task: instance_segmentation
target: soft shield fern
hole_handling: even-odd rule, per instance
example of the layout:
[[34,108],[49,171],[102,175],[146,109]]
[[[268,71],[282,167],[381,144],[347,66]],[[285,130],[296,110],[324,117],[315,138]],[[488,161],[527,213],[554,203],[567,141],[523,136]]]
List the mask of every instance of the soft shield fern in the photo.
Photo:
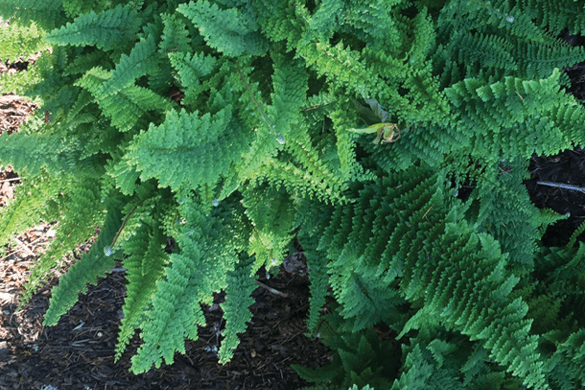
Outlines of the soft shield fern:
[[[14,235],[42,219],[60,221],[55,243],[33,268],[22,306],[68,250],[101,226],[101,233],[91,251],[80,259],[54,290],[44,324],[53,325],[75,302],[77,294],[106,274],[117,259],[127,270],[127,293],[115,357],[119,359],[137,329],[144,341],[131,363],[136,374],[170,362],[206,322],[201,305],[213,303],[213,294],[225,290],[224,315],[226,322],[219,357],[222,364],[231,358],[249,319],[256,271],[279,266],[295,237],[308,258],[311,297],[307,324],[311,335],[324,337],[336,356],[332,365],[318,370],[298,369],[303,377],[339,388],[513,388],[558,389],[577,388],[585,380],[582,345],[585,319],[581,313],[584,247],[543,248],[540,239],[546,227],[563,216],[534,208],[522,183],[526,176],[526,161],[534,154],[552,154],[585,143],[583,105],[564,92],[569,80],[560,70],[585,60],[585,51],[562,42],[553,32],[584,33],[583,8],[576,2],[526,1],[360,1],[151,1],[11,0],[0,3],[0,14],[25,42],[23,51],[44,50],[25,88],[43,107],[17,134],[0,136],[0,164],[11,164],[27,178],[11,204],[0,211],[0,241],[7,244]],[[392,347],[369,329],[382,326],[393,332]],[[0,48],[16,56],[14,41],[1,41]],[[168,237],[175,239],[173,254],[163,251]],[[473,189],[464,199],[458,192],[465,183]]]

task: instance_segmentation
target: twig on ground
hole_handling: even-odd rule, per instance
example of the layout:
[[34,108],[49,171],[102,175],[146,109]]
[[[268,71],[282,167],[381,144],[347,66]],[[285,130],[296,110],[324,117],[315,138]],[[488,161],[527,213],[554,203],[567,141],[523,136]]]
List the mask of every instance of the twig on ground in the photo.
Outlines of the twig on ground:
[[278,295],[284,297],[288,297],[288,294],[284,293],[281,292],[262,283],[256,280],[255,282],[261,287],[276,295]]
[[565,189],[578,191],[584,193],[585,193],[585,188],[580,187],[567,184],[548,182],[540,181],[536,184],[542,185],[559,188]]

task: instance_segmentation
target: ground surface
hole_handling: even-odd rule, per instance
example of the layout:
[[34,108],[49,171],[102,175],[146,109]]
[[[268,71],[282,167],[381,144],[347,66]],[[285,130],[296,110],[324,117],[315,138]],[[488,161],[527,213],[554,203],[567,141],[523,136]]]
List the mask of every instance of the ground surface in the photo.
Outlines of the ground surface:
[[[221,310],[215,305],[205,308],[207,327],[200,329],[198,342],[187,342],[187,355],[176,355],[174,364],[140,375],[129,374],[130,359],[141,342],[136,335],[119,363],[112,362],[125,290],[124,272],[120,268],[89,289],[55,327],[43,328],[42,319],[48,305],[50,288],[58,283],[58,277],[82,252],[89,249],[91,241],[81,244],[62,269],[55,271],[55,276],[22,311],[15,311],[28,269],[48,245],[54,235],[53,224],[41,225],[23,233],[0,261],[0,390],[15,389],[33,390],[52,387],[60,390],[79,389],[108,390],[129,389],[264,389],[296,389],[307,385],[289,366],[295,363],[314,367],[327,364],[332,353],[318,341],[306,338],[304,320],[307,315],[309,290],[306,274],[285,271],[284,266],[277,277],[267,280],[263,270],[259,271],[260,281],[283,295],[270,293],[266,287],[259,287],[253,294],[256,302],[251,308],[254,316],[231,362],[223,366],[218,364],[214,348],[218,346],[217,329],[222,329]],[[585,193],[537,185],[536,181],[549,181],[585,187],[585,150],[576,147],[557,156],[534,156],[529,167],[531,178],[525,182],[532,200],[539,207],[551,208],[560,213],[570,212],[572,217],[549,228],[544,238],[547,245],[563,245],[578,225],[585,220]],[[15,131],[35,105],[15,96],[2,96],[0,100],[0,132]],[[14,186],[20,185],[17,174],[8,167],[0,167],[0,207],[12,198]],[[567,70],[572,82],[570,92],[580,99],[585,98],[585,65],[579,65]],[[26,65],[0,63],[0,73],[26,69]],[[222,296],[216,296],[216,303],[221,302]],[[296,260],[304,262],[301,255]]]

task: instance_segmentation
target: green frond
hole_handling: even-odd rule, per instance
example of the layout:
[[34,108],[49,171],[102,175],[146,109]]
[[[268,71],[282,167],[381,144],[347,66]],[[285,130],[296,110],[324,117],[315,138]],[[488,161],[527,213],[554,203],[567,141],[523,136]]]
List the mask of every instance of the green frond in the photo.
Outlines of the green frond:
[[109,270],[115,266],[115,259],[104,252],[104,249],[112,238],[116,233],[121,223],[121,215],[115,206],[108,210],[97,241],[93,245],[89,252],[83,254],[81,258],[77,261],[59,281],[59,285],[53,288],[49,308],[44,316],[43,326],[52,326],[56,324],[61,316],[67,312],[78,301],[78,292],[86,293],[88,284],[96,285],[98,277],[105,277]]
[[29,26],[21,26],[17,21],[0,26],[0,42],[2,42],[2,61],[8,60],[12,63],[16,62],[19,57],[27,58],[36,53],[47,49],[50,47],[43,39],[45,32],[33,23]]
[[139,124],[146,125],[145,120],[148,111],[161,111],[170,110],[173,106],[172,101],[166,99],[149,89],[130,84],[123,87],[114,94],[107,95],[103,95],[104,88],[106,88],[114,72],[110,72],[98,67],[94,67],[87,72],[74,84],[90,92],[96,100],[104,115],[111,118],[111,124],[123,132],[129,131]]
[[240,12],[237,8],[221,9],[215,4],[199,1],[179,5],[177,10],[193,22],[210,47],[215,49],[229,57],[236,57],[246,53],[253,55],[261,55],[266,52],[268,45],[264,38],[257,31],[256,16],[252,13],[247,14]]
[[303,248],[303,253],[307,259],[307,264],[309,271],[310,291],[311,295],[309,300],[310,304],[307,322],[307,330],[314,336],[316,336],[316,330],[321,312],[326,302],[326,298],[329,294],[327,290],[329,277],[327,271],[327,263],[329,261],[325,255],[316,249],[318,243],[315,237],[305,236],[298,235],[298,239]]
[[29,23],[33,20],[40,27],[45,30],[50,30],[63,24],[66,20],[62,2],[64,0],[48,0],[44,1],[28,0],[5,0],[0,5],[0,16],[2,16],[3,20],[18,19],[23,23]]
[[166,241],[166,237],[160,229],[156,220],[152,218],[149,222],[140,226],[133,236],[124,243],[124,251],[128,256],[123,262],[126,272],[126,278],[128,282],[123,309],[124,315],[118,337],[116,348],[115,361],[119,360],[136,329],[143,325],[145,308],[147,308],[156,289],[156,284],[164,276],[164,267],[168,264],[170,256],[163,251]]
[[[132,140],[127,159],[130,163],[137,166],[141,173],[140,177],[144,180],[154,177],[160,178],[160,184],[176,190],[184,186],[194,189],[203,184],[215,185],[221,175],[227,174],[229,166],[239,161],[239,151],[244,145],[245,133],[232,118],[231,106],[227,106],[212,117],[209,113],[199,117],[198,111],[190,115],[184,110],[178,112],[173,110],[169,111],[163,124],[157,127],[150,125],[148,132],[142,132]],[[163,169],[171,174],[160,175]]]
[[583,347],[585,339],[585,331],[582,327],[580,330],[571,334],[567,340],[559,345],[554,355],[556,357],[560,357],[562,363],[558,365],[561,372],[568,382],[578,386],[585,374],[585,352]]
[[200,53],[195,53],[191,56],[183,52],[176,52],[167,54],[173,67],[177,69],[182,85],[188,88],[192,88],[200,84],[199,79],[210,75],[215,69],[218,63],[217,59],[211,56]]
[[30,70],[14,73],[16,74],[4,73],[0,74],[0,89],[4,94],[26,95],[31,88],[41,81],[41,79],[37,69],[28,69]]
[[330,115],[337,139],[336,145],[340,163],[341,175],[342,179],[348,180],[360,175],[362,173],[361,166],[356,162],[355,142],[353,134],[348,130],[354,127],[355,123],[358,121],[357,117],[357,113],[353,106],[353,104],[349,99],[345,99],[339,103],[334,112]]
[[97,0],[63,0],[63,7],[66,13],[69,18],[74,18],[79,16],[85,14],[92,12],[100,12],[106,9],[109,2],[105,2]]
[[132,359],[132,371],[136,373],[149,371],[153,364],[158,368],[163,360],[169,364],[173,362],[175,351],[185,353],[185,337],[193,340],[197,340],[197,325],[204,326],[205,319],[199,303],[211,304],[214,292],[226,287],[226,279],[228,271],[233,270],[238,258],[233,247],[228,244],[230,240],[221,241],[228,237],[226,227],[222,226],[218,215],[211,218],[205,208],[195,197],[186,194],[179,207],[183,214],[185,222],[172,223],[165,228],[167,234],[172,234],[181,249],[181,253],[173,253],[170,258],[170,263],[166,265],[163,279],[156,282],[156,288],[141,326],[144,343]]
[[72,61],[66,68],[63,75],[73,75],[84,74],[93,68],[105,69],[106,70],[111,70],[111,65],[108,60],[107,56],[105,52],[101,50],[94,50],[88,53],[80,55]]
[[127,202],[122,211],[125,217],[120,229],[113,238],[109,247],[113,252],[125,247],[127,241],[131,239],[135,235],[137,231],[141,229],[143,224],[147,223],[157,204],[161,199],[163,195],[156,195],[148,184],[139,187],[138,191],[139,195],[134,200]]
[[101,201],[101,186],[98,180],[86,177],[79,177],[69,181],[64,189],[63,197],[58,202],[63,209],[60,224],[56,229],[55,238],[48,250],[41,256],[31,269],[31,273],[23,295],[20,305],[24,305],[36,291],[41,282],[45,280],[52,268],[59,264],[66,253],[75,248],[75,245],[87,240],[91,234],[95,232],[95,227],[101,225],[105,217],[105,205]]
[[0,160],[3,165],[13,165],[23,176],[28,175],[34,176],[40,173],[44,167],[49,168],[49,172],[56,177],[61,177],[63,173],[70,174],[80,173],[89,174],[99,173],[101,169],[93,164],[96,158],[80,159],[81,147],[79,140],[64,140],[60,135],[44,134],[27,134],[23,132],[12,134],[4,133],[0,136],[1,152],[2,156]]
[[299,43],[297,56],[303,59],[316,71],[319,76],[325,75],[330,81],[336,85],[342,85],[360,95],[368,95],[371,91],[375,91],[379,80],[374,75],[367,71],[357,52],[347,47],[341,42],[335,45],[332,45],[318,41],[309,33],[305,33],[301,43]]
[[54,45],[92,46],[95,45],[98,49],[107,50],[118,49],[129,45],[132,40],[136,37],[141,21],[139,16],[135,10],[130,5],[118,5],[116,8],[105,10],[97,14],[93,11],[87,14],[84,14],[75,19],[73,23],[68,23],[64,26],[47,34],[45,38],[48,42]]
[[[296,165],[291,163],[284,163],[277,160],[269,163],[261,167],[250,175],[260,182],[266,180],[273,186],[277,188],[284,187],[294,196],[298,197],[315,198],[326,203],[343,203],[347,200],[341,195],[341,191],[346,186],[340,179],[334,176],[332,172],[325,169],[314,174],[300,168]],[[334,179],[331,183],[323,180],[324,175]]]
[[[510,254],[509,265],[519,274],[529,272],[534,268],[533,255],[536,250],[536,240],[542,236],[539,232],[541,214],[531,202],[526,189],[522,183],[527,167],[526,163],[520,160],[505,162],[510,172],[502,172],[499,163],[494,164],[491,169],[493,173],[493,179],[487,179],[488,174],[478,178],[478,183],[470,198],[478,202],[479,206],[477,216],[469,217],[476,222],[478,232],[488,232],[499,241],[503,251]],[[525,242],[523,246],[518,246],[517,242]],[[526,221],[535,221],[527,224]],[[495,208],[496,204],[501,205]]]
[[290,198],[285,192],[276,190],[271,187],[262,186],[255,188],[250,188],[243,193],[244,198],[242,203],[246,209],[246,215],[252,221],[254,228],[250,241],[248,252],[251,255],[255,254],[255,259],[251,274],[255,274],[258,269],[264,265],[268,270],[279,266],[283,261],[286,247],[292,239],[292,228],[294,221],[294,209]]
[[156,50],[158,41],[158,37],[150,35],[147,39],[142,40],[135,45],[128,55],[123,54],[121,59],[117,64],[108,81],[103,84],[96,97],[100,100],[117,93],[140,77],[149,74],[154,73],[157,69],[159,55]]
[[308,88],[308,75],[303,66],[302,62],[296,60],[292,60],[291,56],[282,56],[275,53],[270,53],[274,63],[274,73],[272,77],[273,85],[273,92],[271,96],[272,105],[268,107],[268,117],[272,121],[275,131],[277,137],[283,137],[286,143],[287,137],[296,138],[297,135],[294,129],[299,127],[297,123],[302,120],[301,107],[306,103],[306,95]]
[[151,299],[152,308],[145,313],[146,319],[142,324],[142,337],[144,342],[133,357],[131,370],[135,373],[141,373],[151,370],[153,363],[156,368],[160,367],[163,359],[168,365],[173,363],[175,351],[185,354],[185,336],[195,341],[197,337],[197,325],[201,326],[205,325],[205,318],[199,304],[200,299],[192,274],[197,268],[194,260],[186,256],[178,254],[172,254],[170,261],[170,265],[166,267],[164,279],[156,282],[156,290]]
[[308,25],[308,29],[312,30],[319,36],[321,40],[328,40],[332,37],[335,30],[338,30],[343,20],[342,20],[345,5],[343,1],[337,0],[325,0],[319,4],[312,16]]
[[250,295],[257,287],[250,275],[252,274],[253,258],[247,259],[241,257],[233,271],[229,271],[227,275],[227,287],[225,300],[221,305],[226,323],[223,333],[226,335],[221,342],[221,346],[218,353],[220,364],[224,364],[231,360],[233,356],[233,352],[238,346],[240,341],[237,334],[246,332],[247,327],[247,322],[251,320],[252,314],[248,308],[256,301]]
[[564,0],[552,2],[529,0],[524,0],[517,2],[518,12],[524,14],[529,18],[533,20],[535,25],[541,28],[547,27],[552,31],[560,31],[566,28],[571,35],[576,35],[582,33],[585,29],[585,24],[581,17],[582,6],[574,1],[570,0]]
[[513,54],[516,58],[520,68],[526,70],[526,77],[535,79],[544,78],[551,74],[555,68],[564,68],[585,61],[585,50],[581,47],[572,47],[565,43],[556,42],[548,45],[522,42],[518,42],[514,47]]
[[191,43],[191,39],[185,25],[185,19],[176,14],[168,15],[170,14],[162,14],[161,18],[164,25],[161,40],[159,44],[159,50],[164,53],[168,53],[176,51],[180,53],[184,53],[189,51]]
[[107,174],[116,180],[116,187],[125,195],[132,195],[138,186],[137,181],[141,173],[138,171],[136,166],[129,163],[128,159],[123,158],[119,161],[111,160],[106,168],[107,170]]
[[42,173],[28,179],[23,179],[23,185],[16,187],[15,191],[14,198],[8,205],[0,209],[0,243],[3,245],[7,244],[19,233],[33,226],[46,216],[49,211],[49,202],[58,196],[63,188],[61,180],[52,180],[46,171]]

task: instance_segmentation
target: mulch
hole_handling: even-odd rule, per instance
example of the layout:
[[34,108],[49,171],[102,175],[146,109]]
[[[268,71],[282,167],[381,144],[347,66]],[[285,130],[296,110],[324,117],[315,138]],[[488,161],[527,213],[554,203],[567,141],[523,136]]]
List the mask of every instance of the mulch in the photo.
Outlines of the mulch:
[[[51,287],[58,283],[58,278],[83,252],[88,251],[95,237],[78,246],[23,310],[17,312],[18,299],[32,264],[47,247],[54,236],[55,221],[33,227],[22,234],[0,255],[0,389],[56,389],[60,390],[79,389],[106,390],[129,389],[224,389],[228,390],[253,389],[295,389],[309,386],[291,369],[291,364],[301,364],[312,367],[322,366],[331,360],[332,352],[316,339],[307,338],[305,322],[308,310],[309,285],[306,273],[293,268],[288,271],[283,266],[278,276],[267,279],[264,269],[259,270],[259,288],[253,292],[255,303],[250,307],[253,317],[246,332],[240,335],[241,343],[230,362],[224,365],[218,364],[217,349],[222,337],[220,332],[224,325],[219,305],[224,295],[218,294],[213,305],[204,309],[208,326],[199,329],[199,340],[186,342],[186,355],[176,354],[174,363],[136,376],[129,372],[130,360],[141,342],[137,333],[119,362],[112,362],[125,293],[125,278],[121,264],[95,286],[90,286],[86,294],[80,294],[78,303],[53,327],[42,327],[42,318],[48,307]],[[585,193],[537,185],[537,181],[549,181],[585,187],[585,150],[575,147],[556,156],[533,156],[530,163],[530,179],[525,182],[532,201],[538,208],[550,208],[560,213],[571,212],[571,217],[548,228],[543,240],[547,246],[565,245],[572,233],[585,219]],[[0,132],[14,132],[36,106],[20,96],[0,96]],[[21,185],[17,174],[9,167],[0,167],[0,205],[4,205],[12,199],[15,186]],[[580,64],[566,70],[572,82],[569,92],[581,99],[585,97],[585,64]],[[27,65],[0,63],[0,72],[25,69]],[[307,263],[299,247],[294,259],[298,264]]]

